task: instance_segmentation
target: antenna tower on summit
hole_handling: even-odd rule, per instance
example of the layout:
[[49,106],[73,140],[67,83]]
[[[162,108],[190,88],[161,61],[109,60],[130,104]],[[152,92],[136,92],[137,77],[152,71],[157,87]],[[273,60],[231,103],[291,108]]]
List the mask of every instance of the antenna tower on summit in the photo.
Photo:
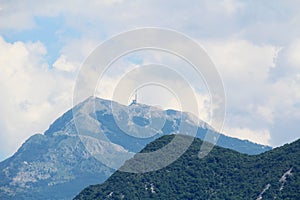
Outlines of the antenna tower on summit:
[[131,104],[130,105],[138,104],[137,103],[138,97],[137,90],[135,90],[134,99],[133,99]]

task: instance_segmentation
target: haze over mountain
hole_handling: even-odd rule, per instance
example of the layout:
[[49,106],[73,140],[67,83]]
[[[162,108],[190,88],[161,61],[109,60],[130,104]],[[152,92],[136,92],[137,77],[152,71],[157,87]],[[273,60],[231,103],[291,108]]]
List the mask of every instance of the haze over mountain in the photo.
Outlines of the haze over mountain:
[[[107,100],[91,97],[68,111],[55,121],[44,134],[37,134],[29,138],[12,157],[0,163],[0,199],[71,199],[88,185],[102,183],[117,169],[124,164],[125,161],[141,150],[148,144],[163,135],[178,133],[181,125],[197,130],[196,137],[203,139],[207,131],[212,129],[209,125],[202,121],[198,122],[192,115],[173,110],[161,110],[157,108],[141,104],[135,104],[128,106],[123,105]],[[220,135],[217,144],[226,148],[230,148],[243,153],[252,154],[258,154],[271,149],[271,147],[257,144],[247,141]],[[78,135],[77,130],[79,128],[84,131],[84,135]],[[78,125],[74,119],[77,119],[81,122]],[[140,129],[147,130],[141,133]]]
[[[254,199],[258,200],[265,199],[288,199],[295,200],[300,199],[300,139],[294,142],[258,155],[248,155],[220,147],[215,147],[205,158],[199,159],[198,152],[203,142],[199,139],[195,139],[193,143],[185,153],[180,158],[170,165],[157,171],[142,173],[129,173],[118,171],[113,174],[107,181],[100,185],[91,186],[82,191],[74,200],[105,199],[122,199],[126,200],[145,199],[239,199]],[[174,138],[174,134],[167,136],[163,136],[146,146],[141,153],[149,153],[161,148],[170,142]],[[143,167],[143,163],[136,157],[126,161],[127,165]],[[190,136],[182,136],[183,140]]]

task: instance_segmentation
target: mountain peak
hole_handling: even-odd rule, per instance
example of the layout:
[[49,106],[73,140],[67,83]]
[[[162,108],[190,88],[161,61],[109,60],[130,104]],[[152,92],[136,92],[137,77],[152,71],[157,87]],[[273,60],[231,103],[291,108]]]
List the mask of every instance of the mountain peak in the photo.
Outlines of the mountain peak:
[[[26,141],[14,156],[0,163],[0,199],[7,199],[15,198],[24,199],[35,199],[31,194],[37,195],[46,199],[69,199],[85,187],[91,184],[100,183],[104,181],[129,158],[144,148],[147,144],[164,135],[175,134],[184,134],[194,136],[198,138],[204,139],[206,134],[213,131],[210,126],[191,114],[174,110],[163,110],[159,108],[139,103],[129,106],[123,105],[116,102],[95,97],[89,97],[89,98],[70,109],[55,121],[44,134],[34,135]],[[266,151],[270,149],[260,145],[230,137],[220,134],[217,144],[218,145],[244,153],[251,154],[258,154]],[[189,132],[195,129],[195,133]]]

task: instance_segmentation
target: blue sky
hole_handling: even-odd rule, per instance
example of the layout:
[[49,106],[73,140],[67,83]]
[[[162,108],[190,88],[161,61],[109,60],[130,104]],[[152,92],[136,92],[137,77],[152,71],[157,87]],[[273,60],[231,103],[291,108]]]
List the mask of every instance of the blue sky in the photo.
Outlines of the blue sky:
[[60,51],[64,44],[65,43],[64,38],[79,38],[81,33],[71,28],[67,28],[63,16],[60,15],[55,17],[45,17],[37,16],[33,18],[34,23],[35,23],[34,27],[20,31],[19,30],[11,31],[11,30],[3,32],[2,36],[8,43],[13,43],[17,41],[28,42],[28,41],[35,42],[40,42],[44,44],[47,49],[47,53],[46,58],[50,68],[57,58],[60,54]]
[[[296,1],[241,1],[237,0],[169,1],[148,0],[139,2],[118,0],[88,1],[51,1],[47,3],[33,0],[24,2],[13,0],[0,0],[0,90],[1,94],[0,139],[0,161],[12,155],[27,138],[36,133],[43,133],[54,120],[72,106],[72,93],[78,71],[83,61],[98,44],[118,33],[140,27],[160,27],[179,31],[191,37],[203,46],[216,65],[223,80],[227,99],[227,115],[223,132],[228,135],[274,146],[278,146],[299,138],[300,104],[300,14],[298,10],[300,3]],[[120,74],[129,65],[140,64],[145,61],[174,63],[172,59],[159,54],[142,54],[126,58],[115,67]],[[105,79],[105,88],[99,96],[109,99],[117,78],[113,73]],[[206,119],[204,112],[208,94],[198,93],[198,99],[203,109],[200,118]],[[171,101],[167,105],[173,106]],[[166,97],[161,97],[165,102]]]

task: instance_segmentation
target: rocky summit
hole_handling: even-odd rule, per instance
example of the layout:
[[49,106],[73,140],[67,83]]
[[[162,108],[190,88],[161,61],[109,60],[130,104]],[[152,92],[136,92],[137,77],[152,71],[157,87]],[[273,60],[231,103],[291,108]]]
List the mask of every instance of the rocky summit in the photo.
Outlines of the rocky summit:
[[[90,97],[65,113],[54,122],[44,134],[36,134],[29,138],[18,150],[13,156],[0,163],[0,199],[71,199],[83,189],[89,185],[103,183],[114,172],[136,153],[142,150],[147,144],[164,135],[173,134],[190,134],[188,130],[196,130],[193,134],[199,138],[204,139],[207,131],[214,132],[210,126],[189,113],[184,113],[173,110],[163,110],[150,106],[136,103],[132,105],[126,106],[115,102],[93,97]],[[217,145],[235,150],[245,154],[258,154],[271,149],[270,147],[253,143],[246,140],[241,140],[220,134]],[[183,130],[179,127],[187,127]]]

